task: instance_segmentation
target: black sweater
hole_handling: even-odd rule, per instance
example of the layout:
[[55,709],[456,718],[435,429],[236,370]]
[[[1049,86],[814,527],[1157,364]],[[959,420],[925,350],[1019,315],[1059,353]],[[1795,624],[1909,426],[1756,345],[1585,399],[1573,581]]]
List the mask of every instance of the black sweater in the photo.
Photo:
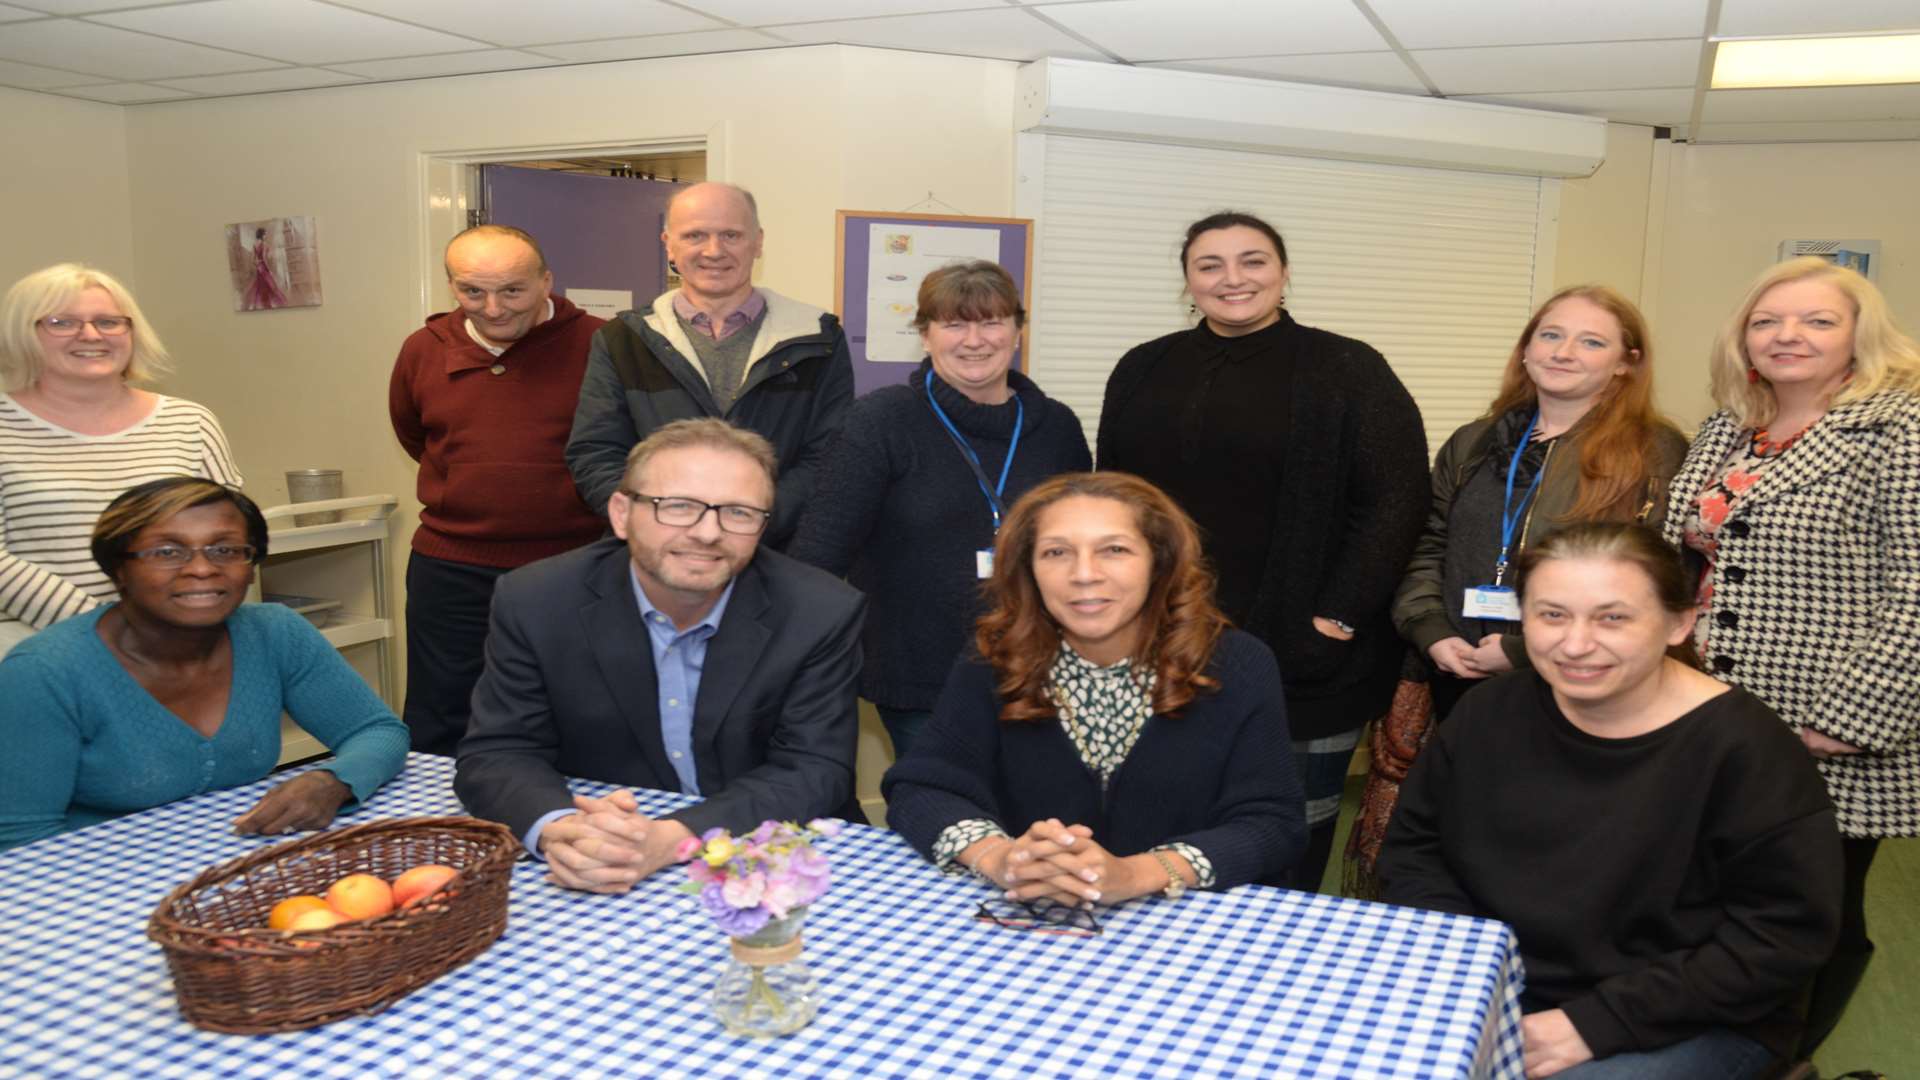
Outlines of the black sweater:
[[1177,717],[1151,716],[1105,794],[1057,719],[1002,723],[992,669],[973,656],[955,666],[928,728],[883,779],[889,826],[928,856],[943,829],[964,819],[991,818],[1016,837],[1046,817],[1090,827],[1094,839],[1117,856],[1131,856],[1175,840],[1192,844],[1207,856],[1215,870],[1215,889],[1279,877],[1305,847],[1304,803],[1292,758],[1278,671],[1270,651],[1250,635],[1230,630],[1220,641],[1207,671],[1222,683],[1218,693],[1203,693]]
[[[1012,401],[995,407],[975,403],[931,374],[931,364],[924,360],[907,385],[881,388],[857,400],[846,413],[839,436],[822,465],[809,503],[788,554],[846,578],[869,596],[860,694],[877,704],[899,709],[931,710],[954,661],[967,646],[980,605],[975,552],[993,546],[992,513],[969,465],[926,401],[926,378],[933,377],[935,398],[978,455],[990,483],[999,480],[1017,409]],[[1059,473],[1088,470],[1092,465],[1082,426],[1070,408],[1045,396],[1033,382],[1015,370],[1008,378],[1026,413],[1004,496],[1006,505],[1043,480]]]
[[[1425,434],[1417,406],[1379,353],[1361,342],[1299,324],[1283,312],[1279,323],[1242,338],[1221,338],[1203,325],[1137,346],[1122,359],[1108,380],[1097,442],[1099,468],[1139,474],[1167,491],[1195,517],[1222,572],[1221,607],[1274,650],[1285,677],[1291,727],[1297,739],[1314,738],[1354,729],[1386,711],[1405,651],[1388,618],[1388,606],[1421,530],[1430,498]],[[1314,630],[1315,615],[1346,622],[1359,630],[1352,642],[1337,641]]]
[[1384,898],[1392,903],[1501,919],[1515,929],[1526,968],[1526,1010],[1562,1008],[1597,1057],[1670,1045],[1714,1027],[1727,1027],[1784,1054],[1791,1050],[1800,1025],[1790,1005],[1833,948],[1839,920],[1841,861],[1832,804],[1812,760],[1791,730],[1754,696],[1738,688],[1718,696],[1656,731],[1632,738],[1604,740],[1581,731],[1565,719],[1540,675],[1521,670],[1469,691],[1409,772],[1378,861]]

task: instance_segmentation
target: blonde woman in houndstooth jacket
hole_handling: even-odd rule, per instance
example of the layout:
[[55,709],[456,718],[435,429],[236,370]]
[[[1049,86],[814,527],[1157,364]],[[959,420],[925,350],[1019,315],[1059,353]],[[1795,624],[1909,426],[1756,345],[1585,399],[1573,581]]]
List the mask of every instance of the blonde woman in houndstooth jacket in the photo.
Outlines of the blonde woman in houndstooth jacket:
[[1674,483],[1665,535],[1683,546],[1701,571],[1696,642],[1709,674],[1749,689],[1793,725],[1824,776],[1834,801],[1846,859],[1844,920],[1838,950],[1815,984],[1804,1051],[1808,1054],[1835,1026],[1874,949],[1864,927],[1864,881],[1880,839],[1920,835],[1920,565],[1920,347],[1895,325],[1877,288],[1858,273],[1811,257],[1774,265],[1757,279],[1717,340],[1711,362],[1713,395],[1722,409],[1703,424]]

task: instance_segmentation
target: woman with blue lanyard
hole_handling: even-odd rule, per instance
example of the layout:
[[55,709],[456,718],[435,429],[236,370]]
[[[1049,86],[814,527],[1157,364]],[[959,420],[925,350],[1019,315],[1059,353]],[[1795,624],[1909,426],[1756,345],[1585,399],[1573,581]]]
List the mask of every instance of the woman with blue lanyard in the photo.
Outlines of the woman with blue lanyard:
[[1489,676],[1527,664],[1510,568],[1522,552],[1557,527],[1583,520],[1639,521],[1658,528],[1664,519],[1669,484],[1687,450],[1683,436],[1652,409],[1651,351],[1643,318],[1631,302],[1603,285],[1562,289],[1536,310],[1510,353],[1499,392],[1484,416],[1460,428],[1439,450],[1432,469],[1433,500],[1425,528],[1395,599],[1392,618],[1400,633],[1431,663],[1434,713],[1443,720],[1464,692]]
[[788,554],[843,576],[869,596],[861,694],[876,705],[900,758],[926,721],[980,611],[979,585],[991,575],[994,538],[1007,507],[1029,488],[1052,475],[1090,469],[1091,457],[1079,420],[1068,407],[1050,398],[1011,365],[1026,315],[1017,286],[1004,269],[989,261],[946,266],[927,275],[920,286],[914,322],[928,355],[904,386],[881,388],[854,402],[822,470]]

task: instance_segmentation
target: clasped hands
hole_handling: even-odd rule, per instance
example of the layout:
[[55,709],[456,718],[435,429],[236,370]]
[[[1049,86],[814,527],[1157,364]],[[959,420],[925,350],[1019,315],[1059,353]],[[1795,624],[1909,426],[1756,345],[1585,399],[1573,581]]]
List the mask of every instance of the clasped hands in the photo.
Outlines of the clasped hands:
[[563,887],[598,893],[622,893],[661,868],[676,862],[675,849],[692,834],[686,826],[671,819],[651,819],[641,813],[631,791],[617,790],[603,798],[574,795],[575,812],[553,820],[541,829],[537,846],[549,865],[548,881]]
[[[1008,899],[1022,901],[1048,900],[1069,906],[1089,907],[1096,903],[1110,905],[1165,888],[1166,872],[1151,854],[1117,857],[1093,839],[1091,828],[1081,824],[1068,825],[1051,818],[1036,822],[1021,837],[990,837],[976,842],[960,853],[960,861],[1005,890]],[[1182,856],[1169,855],[1190,886],[1195,878]]]
[[1478,679],[1512,670],[1512,664],[1505,652],[1500,633],[1484,635],[1477,645],[1471,644],[1463,638],[1454,635],[1436,642],[1427,650],[1435,666],[1444,673],[1465,679]]

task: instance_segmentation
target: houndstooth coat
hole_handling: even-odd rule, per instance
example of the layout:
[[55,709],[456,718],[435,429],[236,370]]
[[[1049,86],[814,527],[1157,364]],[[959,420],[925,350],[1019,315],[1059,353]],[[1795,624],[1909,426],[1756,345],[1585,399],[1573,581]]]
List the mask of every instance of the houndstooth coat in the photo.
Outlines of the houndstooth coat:
[[[1887,837],[1920,835],[1920,453],[1920,397],[1893,389],[1832,409],[1739,499],[1718,531],[1718,555],[1712,571],[1708,672],[1755,693],[1787,720],[1863,749],[1864,753],[1818,762],[1838,809],[1838,824],[1844,836]],[[1673,484],[1665,534],[1677,545],[1692,502],[1746,431],[1724,410],[1703,424]]]

